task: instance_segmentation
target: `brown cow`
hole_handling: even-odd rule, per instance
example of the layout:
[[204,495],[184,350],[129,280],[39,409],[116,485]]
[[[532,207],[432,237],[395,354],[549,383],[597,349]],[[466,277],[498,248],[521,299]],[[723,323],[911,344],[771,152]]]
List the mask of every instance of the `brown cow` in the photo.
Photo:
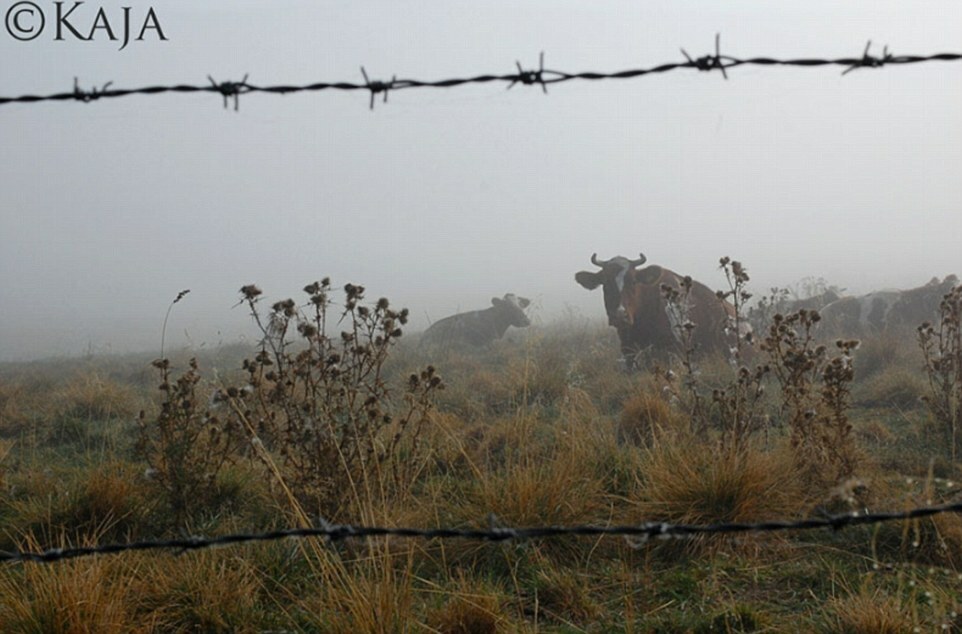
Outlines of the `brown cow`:
[[948,275],[941,282],[936,276],[923,286],[907,290],[887,290],[877,291],[858,297],[845,297],[829,304],[820,311],[822,322],[821,331],[828,336],[862,336],[916,328],[924,321],[935,321],[941,299],[960,281],[956,275]]
[[[638,354],[647,351],[661,357],[683,352],[686,324],[693,326],[691,340],[696,354],[731,353],[737,342],[734,331],[735,309],[729,302],[719,299],[716,293],[703,284],[656,265],[636,269],[647,260],[642,253],[637,261],[619,256],[601,262],[594,253],[590,261],[602,270],[596,272],[580,271],[574,277],[580,285],[589,290],[602,286],[609,325],[617,329],[626,366],[632,370]],[[670,304],[666,299],[663,287],[680,292],[677,302]],[[747,323],[742,323],[742,335],[750,330]],[[690,290],[686,293],[683,288],[690,281]]]

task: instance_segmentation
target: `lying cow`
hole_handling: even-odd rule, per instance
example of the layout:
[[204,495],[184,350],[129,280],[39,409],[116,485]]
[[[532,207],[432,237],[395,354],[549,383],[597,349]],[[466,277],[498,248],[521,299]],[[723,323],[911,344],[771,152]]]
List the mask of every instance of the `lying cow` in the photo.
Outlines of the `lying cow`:
[[821,332],[827,336],[862,336],[915,328],[924,322],[936,320],[941,299],[959,283],[957,275],[948,275],[941,282],[936,276],[924,286],[907,290],[883,290],[856,297],[845,297],[829,304],[820,311],[822,319]]
[[423,334],[420,346],[448,347],[471,346],[478,347],[486,345],[503,336],[510,325],[519,328],[529,326],[530,322],[524,311],[530,304],[529,299],[509,293],[503,299],[491,298],[492,307],[486,309],[457,314],[444,318],[433,323]]
[[[634,368],[636,356],[642,351],[650,351],[657,356],[664,356],[668,353],[682,353],[685,342],[684,332],[687,321],[694,326],[690,337],[697,355],[717,353],[729,354],[737,342],[733,329],[735,321],[735,309],[729,302],[719,299],[716,293],[703,284],[693,280],[684,305],[670,306],[662,289],[663,285],[680,292],[679,305],[686,295],[682,288],[686,278],[662,267],[654,265],[639,269],[635,268],[647,262],[643,253],[637,261],[618,256],[608,260],[598,260],[594,253],[590,262],[601,269],[595,272],[583,271],[576,273],[575,278],[580,285],[589,290],[602,286],[609,325],[617,329],[626,366],[630,369]],[[749,331],[748,324],[742,323],[743,335]]]

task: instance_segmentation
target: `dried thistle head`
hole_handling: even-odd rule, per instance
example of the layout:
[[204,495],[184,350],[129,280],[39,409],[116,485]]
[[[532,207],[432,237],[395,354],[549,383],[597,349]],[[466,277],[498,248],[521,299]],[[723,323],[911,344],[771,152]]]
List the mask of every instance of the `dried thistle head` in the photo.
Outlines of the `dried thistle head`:
[[257,297],[262,294],[262,290],[253,284],[243,286],[240,291],[246,301],[253,301]]
[[286,299],[274,303],[272,306],[272,310],[276,313],[285,315],[283,317],[291,318],[295,316],[296,312],[296,305],[293,299]]
[[344,286],[344,291],[347,297],[348,303],[355,303],[363,298],[364,287],[362,286],[349,283]]
[[301,335],[306,338],[311,338],[315,337],[318,333],[318,329],[315,325],[308,322],[300,322],[297,328]]

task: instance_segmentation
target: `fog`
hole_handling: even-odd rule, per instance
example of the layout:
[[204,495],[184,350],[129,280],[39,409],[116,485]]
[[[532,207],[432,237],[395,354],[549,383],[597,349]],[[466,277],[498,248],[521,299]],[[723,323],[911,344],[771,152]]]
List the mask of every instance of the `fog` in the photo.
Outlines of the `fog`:
[[[572,278],[592,256],[638,255],[722,289],[718,258],[726,254],[747,264],[756,293],[816,277],[854,292],[919,286],[933,277],[962,272],[962,62],[935,62],[873,69],[742,66],[722,74],[682,70],[628,80],[574,81],[547,87],[491,84],[391,92],[370,111],[365,91],[241,95],[237,112],[216,93],[176,94],[0,106],[0,360],[158,349],[166,308],[182,288],[192,292],[171,311],[167,346],[212,346],[256,336],[237,289],[256,282],[270,300],[304,296],[300,287],[328,275],[337,287],[352,281],[411,310],[414,331],[453,312],[487,307],[491,297],[513,292],[533,299],[532,320],[546,324],[567,313],[602,320],[601,293],[587,293]],[[115,89],[242,79],[258,85],[362,81],[361,65],[372,79],[464,77],[536,67],[542,50],[547,68],[576,72],[649,67],[710,53],[720,32],[722,52],[738,57],[855,57],[871,38],[874,53],[925,54],[962,51],[962,5],[955,2],[483,2],[197,2],[155,0],[131,6],[135,31],[152,6],[168,41],[151,31],[122,50],[100,31],[94,41],[54,40],[51,23],[35,41],[19,41],[0,30],[0,95],[48,94],[112,83]],[[99,6],[120,28],[122,4],[90,1],[74,13],[87,31]],[[55,3],[37,3],[51,21]]]

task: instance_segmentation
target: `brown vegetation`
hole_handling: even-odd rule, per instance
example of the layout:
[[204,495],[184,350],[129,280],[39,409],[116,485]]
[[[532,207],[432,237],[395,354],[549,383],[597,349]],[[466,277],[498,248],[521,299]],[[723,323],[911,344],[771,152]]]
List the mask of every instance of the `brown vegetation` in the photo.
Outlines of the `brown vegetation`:
[[[823,347],[810,332],[818,313],[806,310],[774,317],[738,366],[716,358],[675,357],[653,371],[627,374],[618,366],[618,342],[606,326],[570,317],[564,323],[528,329],[469,357],[446,351],[434,357],[398,342],[406,313],[381,300],[367,304],[362,287],[349,286],[336,304],[328,281],[307,286],[306,308],[286,299],[263,309],[258,288],[245,286],[243,297],[264,337],[255,350],[218,352],[220,368],[231,355],[234,369],[215,377],[210,356],[173,353],[145,373],[148,363],[98,361],[45,372],[41,365],[0,367],[0,517],[4,550],[38,549],[130,540],[257,531],[330,522],[395,526],[610,525],[661,522],[705,524],[795,519],[832,513],[896,510],[957,500],[959,470],[949,441],[958,430],[952,316],[919,332],[925,369],[912,361],[912,341],[891,337]],[[392,539],[269,542],[180,554],[136,553],[84,558],[52,564],[7,565],[0,573],[0,631],[474,632],[637,631],[931,631],[958,628],[962,524],[953,514],[923,520],[839,531],[646,541],[583,537],[496,543]],[[731,287],[741,311],[748,276],[740,265]]]

